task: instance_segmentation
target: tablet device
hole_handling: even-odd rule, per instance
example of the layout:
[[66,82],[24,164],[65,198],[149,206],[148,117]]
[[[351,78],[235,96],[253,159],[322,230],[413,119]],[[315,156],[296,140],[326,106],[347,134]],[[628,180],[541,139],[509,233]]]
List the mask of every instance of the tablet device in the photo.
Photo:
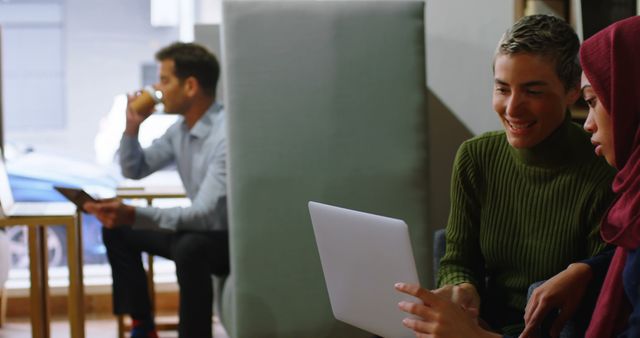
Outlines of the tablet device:
[[397,282],[419,284],[418,278],[407,225],[401,220],[342,208],[310,201],[308,205],[330,302],[334,317],[339,320],[386,338],[415,338],[415,333],[402,325],[402,320],[411,316],[401,311],[396,304],[401,301],[417,302],[415,298],[396,291],[393,285]]
[[82,189],[65,187],[55,186],[53,187],[70,201],[74,203],[81,211],[86,212],[83,207],[84,202],[97,202],[94,198]]

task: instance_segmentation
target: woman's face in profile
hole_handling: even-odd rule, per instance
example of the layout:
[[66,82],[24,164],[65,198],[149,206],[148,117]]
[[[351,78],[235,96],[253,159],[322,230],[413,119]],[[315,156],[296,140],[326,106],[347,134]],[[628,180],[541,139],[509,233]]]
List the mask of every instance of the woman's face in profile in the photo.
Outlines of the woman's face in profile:
[[589,108],[589,112],[583,128],[588,132],[592,134],[591,141],[595,147],[595,151],[598,156],[604,156],[607,162],[611,165],[615,167],[615,153],[613,143],[613,128],[610,114],[606,110],[597,96],[585,74],[583,72],[581,80],[581,85],[583,98],[587,103]]

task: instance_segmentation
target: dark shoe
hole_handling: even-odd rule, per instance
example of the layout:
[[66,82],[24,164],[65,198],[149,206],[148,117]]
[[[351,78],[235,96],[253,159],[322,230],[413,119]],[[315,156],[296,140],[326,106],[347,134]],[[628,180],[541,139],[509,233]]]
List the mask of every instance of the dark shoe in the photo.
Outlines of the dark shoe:
[[156,332],[155,328],[155,324],[151,321],[143,321],[134,319],[132,322],[132,328],[130,338],[158,338],[157,330]]

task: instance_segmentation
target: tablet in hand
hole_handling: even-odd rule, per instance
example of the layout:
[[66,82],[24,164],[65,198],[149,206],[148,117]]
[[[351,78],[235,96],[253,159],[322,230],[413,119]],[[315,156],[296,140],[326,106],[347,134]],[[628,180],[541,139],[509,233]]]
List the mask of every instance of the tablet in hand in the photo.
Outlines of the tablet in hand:
[[97,202],[95,199],[82,189],[72,188],[67,187],[53,186],[59,192],[66,198],[77,206],[82,212],[86,212],[83,207],[84,203],[89,202]]

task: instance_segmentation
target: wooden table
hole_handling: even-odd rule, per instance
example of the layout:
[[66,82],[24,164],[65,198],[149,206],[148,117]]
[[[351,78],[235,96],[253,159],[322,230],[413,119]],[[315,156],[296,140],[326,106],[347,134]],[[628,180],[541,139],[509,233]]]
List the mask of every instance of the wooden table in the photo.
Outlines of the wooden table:
[[137,187],[133,186],[119,187],[116,190],[117,197],[123,199],[146,199],[147,205],[151,206],[153,199],[164,198],[182,198],[186,197],[185,189],[181,186],[169,185],[165,186],[141,186]]
[[81,214],[63,216],[32,216],[0,218],[0,227],[23,225],[28,226],[28,246],[30,262],[30,305],[32,334],[32,338],[47,338],[51,337],[50,326],[50,310],[49,297],[47,243],[47,226],[56,225],[65,225],[67,237],[67,253],[69,277],[68,312],[71,338],[85,338],[84,323],[84,298],[82,264],[82,243]]

